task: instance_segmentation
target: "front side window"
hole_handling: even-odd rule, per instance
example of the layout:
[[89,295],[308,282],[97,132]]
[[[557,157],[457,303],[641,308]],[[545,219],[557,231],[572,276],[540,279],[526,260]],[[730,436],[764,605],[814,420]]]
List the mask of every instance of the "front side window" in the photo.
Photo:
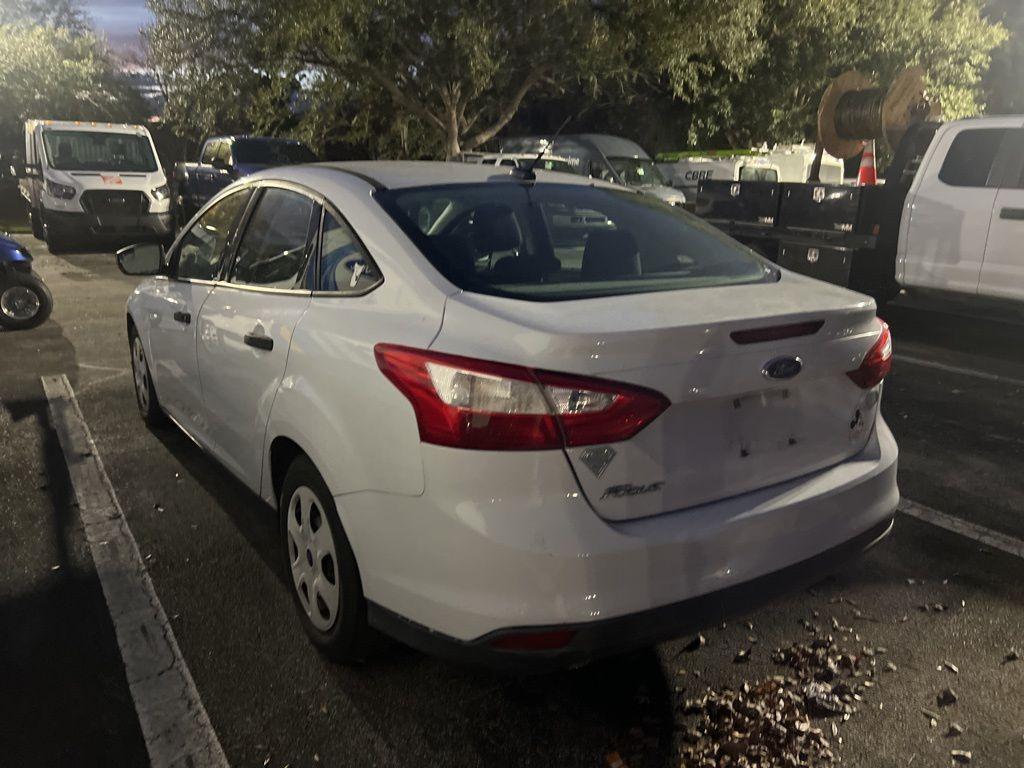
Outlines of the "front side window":
[[771,264],[693,215],[647,196],[622,189],[549,183],[523,184],[512,182],[441,186],[383,191],[375,196],[442,274],[462,289],[531,300],[562,300],[710,286],[773,281],[779,275]]
[[327,210],[324,215],[322,234],[319,289],[325,291],[358,294],[366,293],[382,281],[381,274],[347,223]]
[[240,240],[237,254],[228,282],[265,287],[288,289],[299,287],[304,274],[307,260],[310,223],[315,204],[313,200],[301,193],[271,186],[264,190]]
[[47,130],[42,134],[48,163],[52,169],[67,171],[108,171],[146,173],[157,171],[157,163],[149,139],[143,135],[95,131]]
[[608,158],[611,164],[622,179],[627,185],[634,186],[665,185],[665,180],[652,160],[641,158],[621,158]]
[[204,146],[200,160],[201,164],[211,165],[213,161],[216,156],[218,147],[221,142],[215,141],[209,141]]
[[956,136],[949,148],[939,174],[940,180],[952,186],[965,187],[986,187],[994,161],[1006,133],[1006,129],[989,128],[964,130]]
[[226,246],[238,218],[249,198],[250,190],[241,190],[228,196],[216,203],[201,216],[182,238],[178,247],[177,258],[176,277],[184,279],[213,280],[217,278]]

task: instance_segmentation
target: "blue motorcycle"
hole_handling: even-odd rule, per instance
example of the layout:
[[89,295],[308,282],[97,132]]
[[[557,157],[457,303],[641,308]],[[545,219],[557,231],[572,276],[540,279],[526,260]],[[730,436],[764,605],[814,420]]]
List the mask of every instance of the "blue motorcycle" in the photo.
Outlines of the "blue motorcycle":
[[38,275],[32,271],[32,257],[26,247],[0,232],[0,327],[9,330],[21,330],[34,327],[44,322],[52,311],[53,301],[51,292]]

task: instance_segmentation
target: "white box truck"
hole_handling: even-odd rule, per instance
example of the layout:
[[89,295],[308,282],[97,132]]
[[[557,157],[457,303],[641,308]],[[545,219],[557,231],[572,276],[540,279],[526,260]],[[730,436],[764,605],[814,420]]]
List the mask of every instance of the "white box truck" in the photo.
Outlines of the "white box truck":
[[25,157],[20,180],[21,193],[27,204],[34,236],[45,241],[51,251],[92,248],[102,245],[113,247],[146,239],[166,239],[172,234],[169,186],[150,133],[144,126],[74,121],[28,120],[25,124]]

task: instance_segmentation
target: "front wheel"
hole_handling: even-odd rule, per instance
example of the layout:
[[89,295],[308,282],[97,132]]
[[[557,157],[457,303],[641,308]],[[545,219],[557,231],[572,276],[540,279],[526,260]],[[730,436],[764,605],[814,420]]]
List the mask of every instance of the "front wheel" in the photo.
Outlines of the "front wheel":
[[143,343],[134,325],[129,330],[129,343],[135,393],[138,407],[144,422],[151,428],[155,428],[165,425],[167,418],[159,403],[148,364]]
[[366,604],[354,555],[337,513],[333,499],[325,483],[311,461],[304,456],[298,456],[287,470],[279,500],[282,539],[287,569],[291,575],[293,598],[305,631],[315,645],[334,659],[346,663],[362,662],[369,649],[372,635],[366,619]]
[[42,214],[38,208],[29,208],[29,215],[32,233],[35,238],[39,240],[45,240],[45,230],[43,225]]
[[32,328],[41,324],[50,316],[53,305],[52,295],[47,287],[35,273],[10,272],[4,277],[0,277],[0,326],[12,330],[22,330]]

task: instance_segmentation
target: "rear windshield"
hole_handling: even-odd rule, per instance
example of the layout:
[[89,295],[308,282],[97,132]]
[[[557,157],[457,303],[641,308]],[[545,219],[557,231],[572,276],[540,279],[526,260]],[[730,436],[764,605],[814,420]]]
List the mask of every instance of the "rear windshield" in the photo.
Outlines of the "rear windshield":
[[776,280],[778,273],[770,263],[687,212],[636,192],[578,185],[548,184],[483,183],[402,189],[380,192],[375,196],[436,267],[452,282],[465,290],[539,301],[562,300]]
[[233,151],[235,162],[240,164],[267,165],[273,166],[315,162],[317,158],[310,149],[300,142],[290,141],[247,141],[243,140],[234,142]]
[[47,130],[42,134],[48,162],[52,169],[67,171],[113,171],[146,173],[156,171],[157,165],[149,139],[145,136],[127,133],[63,130]]

